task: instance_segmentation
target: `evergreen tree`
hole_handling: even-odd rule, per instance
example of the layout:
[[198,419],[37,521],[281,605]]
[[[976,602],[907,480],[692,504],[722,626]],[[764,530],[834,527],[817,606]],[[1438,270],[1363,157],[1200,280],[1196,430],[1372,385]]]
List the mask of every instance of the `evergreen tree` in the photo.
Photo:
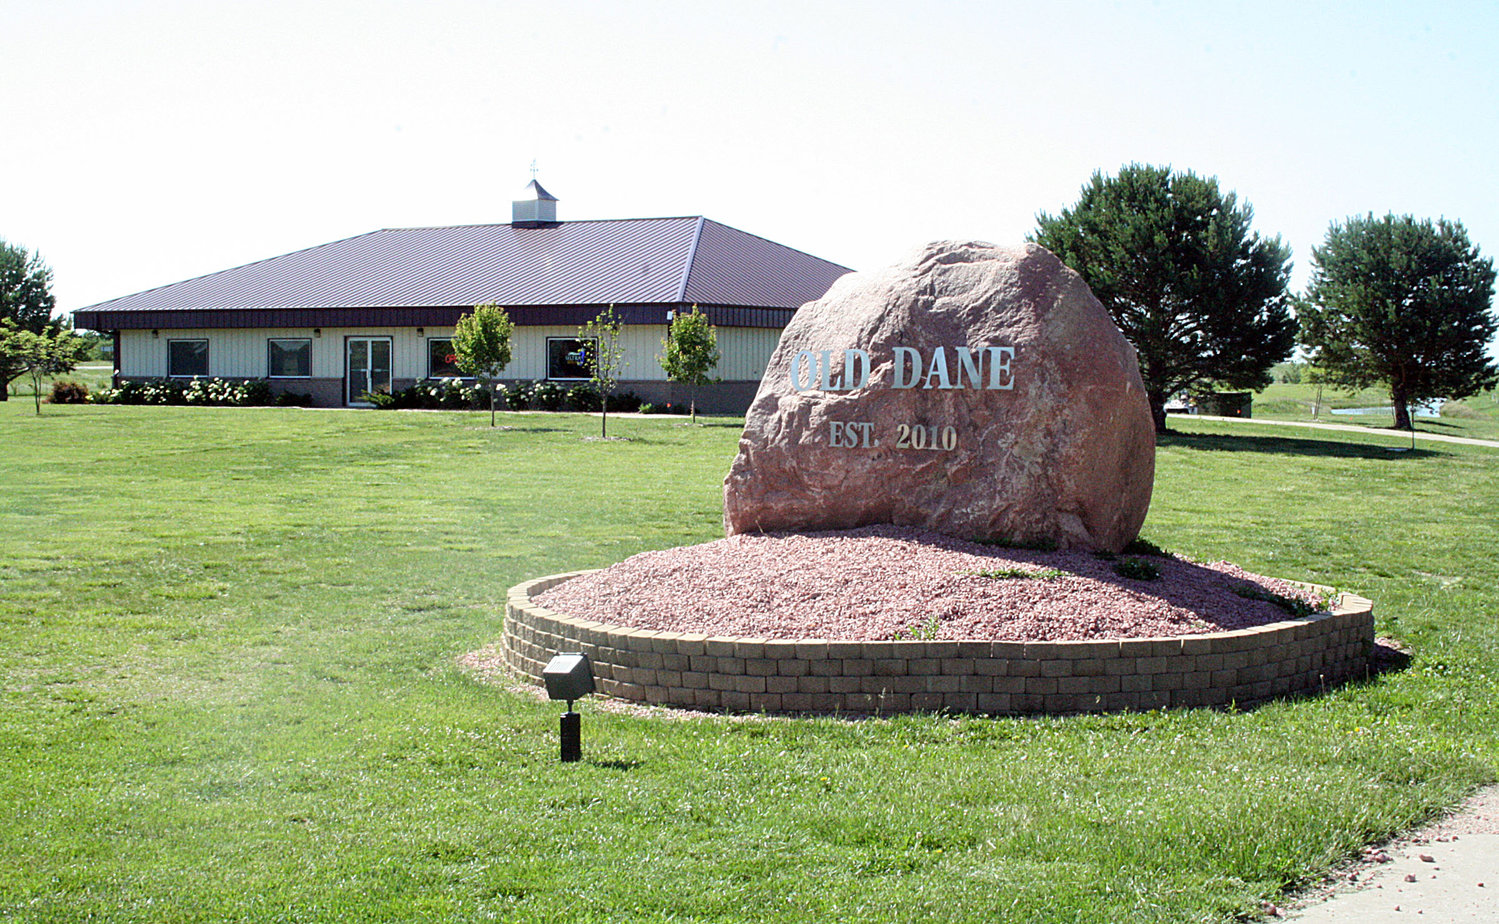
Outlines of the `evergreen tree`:
[[1133,163],[1111,178],[1096,171],[1075,205],[1054,217],[1041,212],[1032,240],[1047,248],[1083,277],[1138,353],[1140,369],[1158,433],[1166,430],[1165,402],[1177,392],[1216,384],[1231,388],[1259,389],[1270,383],[1269,369],[1292,352],[1296,328],[1286,289],[1290,270],[1290,251],[1277,237],[1263,239],[1251,230],[1252,207],[1238,204],[1235,193],[1220,193],[1216,179]]
[[1331,226],[1323,245],[1312,252],[1313,273],[1306,296],[1299,304],[1302,343],[1328,382],[1359,388],[1381,383],[1390,389],[1398,429],[1411,429],[1410,404],[1433,398],[1464,398],[1495,385],[1499,372],[1486,351],[1499,325],[1491,308],[1496,275],[1492,259],[1482,257],[1460,222],[1389,215],[1377,219],[1371,214]]

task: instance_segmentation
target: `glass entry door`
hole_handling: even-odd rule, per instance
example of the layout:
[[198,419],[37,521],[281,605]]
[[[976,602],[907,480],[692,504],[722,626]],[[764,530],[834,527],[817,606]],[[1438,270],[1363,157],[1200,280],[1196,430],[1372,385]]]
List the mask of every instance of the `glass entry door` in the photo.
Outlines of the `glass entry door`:
[[351,405],[365,405],[369,403],[360,397],[366,393],[377,394],[390,394],[392,385],[392,343],[391,338],[347,337],[346,342],[346,402]]

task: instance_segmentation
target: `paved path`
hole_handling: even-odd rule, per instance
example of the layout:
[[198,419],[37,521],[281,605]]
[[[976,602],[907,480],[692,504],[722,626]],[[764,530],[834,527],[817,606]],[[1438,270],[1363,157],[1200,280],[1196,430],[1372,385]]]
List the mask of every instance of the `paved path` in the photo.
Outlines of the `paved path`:
[[[1214,421],[1298,427],[1390,436],[1410,440],[1409,432],[1387,429],[1378,429],[1354,425],[1281,420],[1276,419],[1227,417],[1204,415],[1177,415],[1171,419]],[[1499,441],[1435,434],[1416,430],[1416,441],[1442,442],[1499,448]]]
[[1324,900],[1287,913],[1286,918],[1299,924],[1390,924],[1394,922],[1420,922],[1424,924],[1492,924],[1499,921],[1499,787],[1487,787],[1457,811],[1422,830],[1384,847],[1389,862],[1368,862],[1344,876],[1345,881]]

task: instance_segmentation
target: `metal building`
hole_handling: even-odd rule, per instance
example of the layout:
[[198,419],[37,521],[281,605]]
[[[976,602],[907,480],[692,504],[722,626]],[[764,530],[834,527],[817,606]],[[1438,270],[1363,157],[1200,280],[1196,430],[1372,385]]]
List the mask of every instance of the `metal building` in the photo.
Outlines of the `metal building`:
[[506,224],[380,230],[92,305],[74,312],[75,327],[113,333],[117,379],[176,377],[267,378],[276,390],[311,395],[318,406],[358,405],[361,394],[401,389],[420,379],[452,375],[450,341],[457,318],[477,304],[491,302],[505,307],[515,327],[506,381],[550,380],[569,385],[587,376],[577,364],[578,328],[610,305],[625,324],[627,364],[619,386],[655,403],[672,400],[673,392],[657,360],[669,313],[699,307],[717,327],[722,358],[714,375],[721,381],[699,392],[699,409],[739,414],[747,407],[780,333],[800,305],[820,297],[847,268],[702,217],[558,221],[555,198],[533,180]]

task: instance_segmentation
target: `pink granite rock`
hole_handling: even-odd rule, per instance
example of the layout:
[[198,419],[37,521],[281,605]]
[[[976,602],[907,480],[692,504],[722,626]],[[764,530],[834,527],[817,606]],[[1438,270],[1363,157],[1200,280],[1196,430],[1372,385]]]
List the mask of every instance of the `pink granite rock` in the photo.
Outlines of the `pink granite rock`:
[[967,539],[1018,542],[1056,541],[1060,547],[1118,551],[1136,536],[1148,510],[1154,471],[1154,428],[1133,349],[1079,276],[1038,245],[1008,248],[975,242],[936,242],[885,271],[845,275],[821,300],[803,306],[783,333],[746,419],[738,455],[725,482],[725,524],[728,533],[852,528],[877,523],[919,527]]

